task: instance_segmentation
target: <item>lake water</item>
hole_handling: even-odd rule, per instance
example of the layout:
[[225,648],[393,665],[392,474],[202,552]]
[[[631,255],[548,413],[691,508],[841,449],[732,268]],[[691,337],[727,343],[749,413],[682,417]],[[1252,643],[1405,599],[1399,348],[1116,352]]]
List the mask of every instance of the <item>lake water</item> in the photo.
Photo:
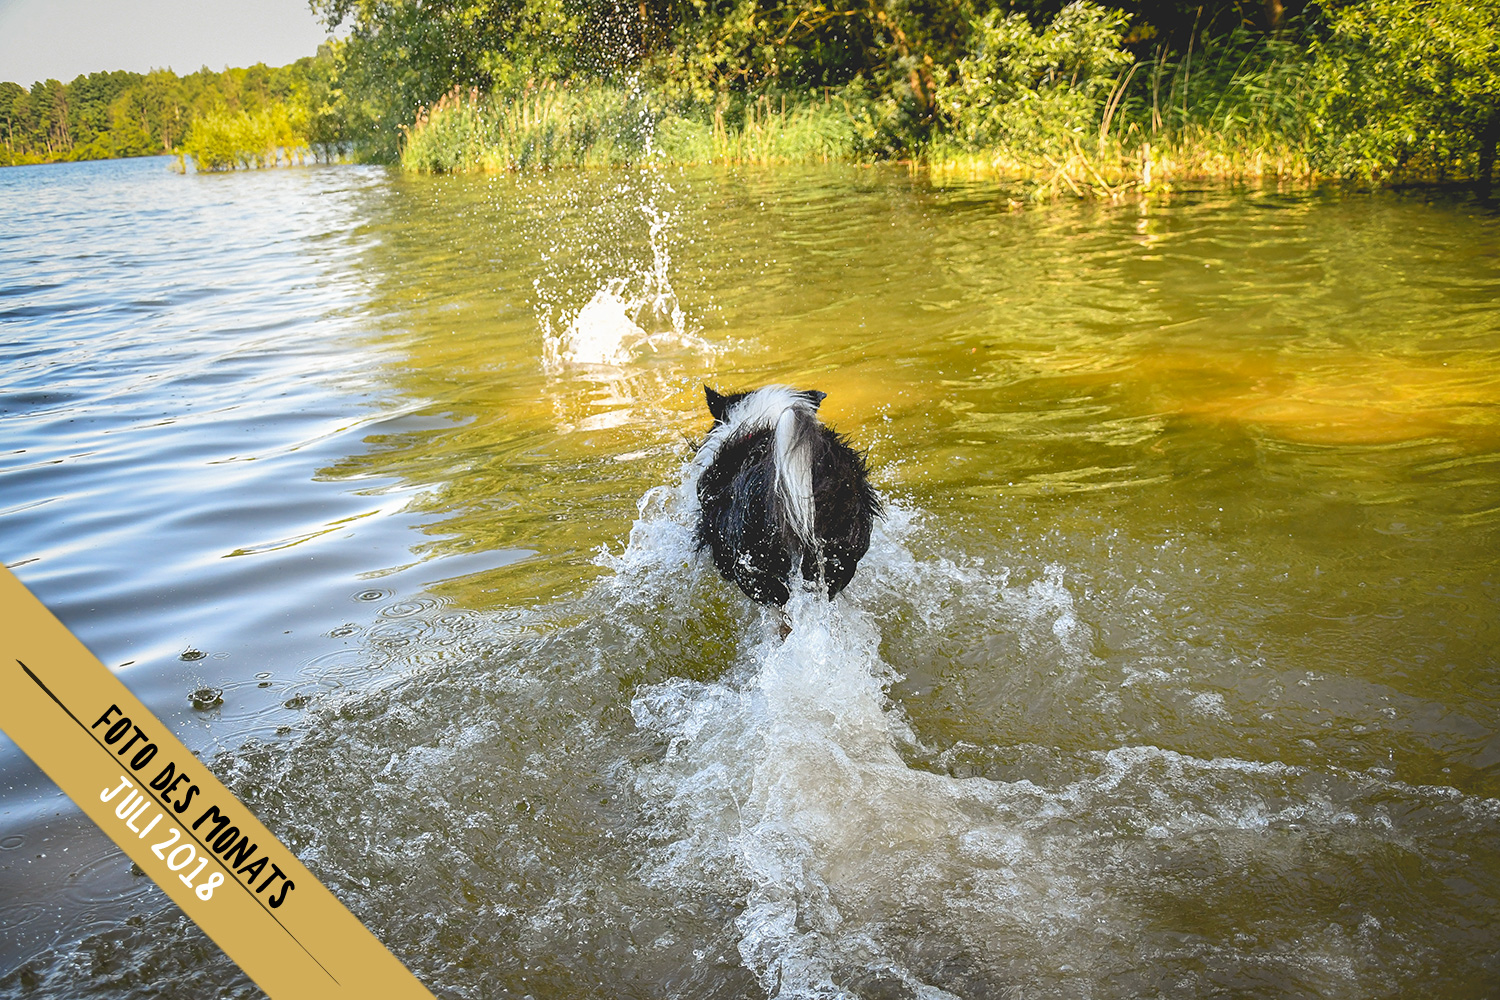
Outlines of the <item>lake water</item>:
[[[352,166],[183,177],[148,160],[0,170],[0,557],[227,782],[439,997],[716,997],[1007,998],[1494,996],[1500,964],[1500,222],[1472,201],[1425,195],[1190,191],[1141,205],[1065,204],[1012,212],[1006,190],[882,169],[557,173],[516,178],[413,178]],[[889,511],[853,584],[834,604],[796,604],[790,639],[692,552],[686,458],[707,427],[703,383],[729,391],[778,381],[828,392],[823,417],[865,450]],[[252,997],[259,992],[7,742],[0,745],[0,992],[7,996]]]

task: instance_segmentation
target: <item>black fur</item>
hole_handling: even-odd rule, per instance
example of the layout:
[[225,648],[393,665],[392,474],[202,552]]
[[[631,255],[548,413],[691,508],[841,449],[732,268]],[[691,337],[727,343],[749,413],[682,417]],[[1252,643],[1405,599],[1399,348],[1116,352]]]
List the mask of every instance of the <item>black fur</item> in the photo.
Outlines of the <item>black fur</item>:
[[[792,529],[776,485],[775,428],[756,428],[721,443],[711,463],[701,474],[697,488],[700,510],[696,534],[699,549],[708,548],[719,572],[758,603],[781,606],[789,600],[792,571],[795,564],[806,581],[823,584],[830,600],[848,585],[869,545],[873,519],[881,513],[880,500],[871,486],[863,456],[810,412],[797,419],[810,421],[809,434],[816,548],[808,550]],[[707,404],[718,428],[749,393],[721,395],[705,386]],[[816,408],[826,394],[810,391],[798,393]]]

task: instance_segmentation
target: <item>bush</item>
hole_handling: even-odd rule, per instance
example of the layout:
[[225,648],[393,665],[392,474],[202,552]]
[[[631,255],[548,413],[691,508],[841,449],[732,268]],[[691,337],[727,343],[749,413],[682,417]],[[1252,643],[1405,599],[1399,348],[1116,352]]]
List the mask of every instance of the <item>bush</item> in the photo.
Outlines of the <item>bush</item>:
[[1023,15],[989,13],[974,28],[974,54],[957,61],[955,80],[938,88],[938,102],[948,122],[947,140],[965,150],[976,151],[1002,147],[1047,150],[1070,145],[1077,136],[1096,128],[1120,70],[1135,61],[1122,45],[1127,18],[1123,13],[1080,0],[1066,6],[1047,27],[1038,31]]
[[1473,177],[1487,184],[1491,174],[1496,143],[1500,138],[1500,0],[1346,0],[1327,10],[1328,34],[1315,45],[1320,100],[1318,110],[1319,160],[1330,173],[1374,179],[1386,176]]
[[311,152],[306,134],[306,113],[280,102],[276,102],[254,113],[240,111],[232,113],[222,109],[207,113],[196,120],[181,149],[183,155],[191,157],[198,171],[217,171],[278,165],[284,157],[288,163],[301,160]]
[[[1245,24],[1211,35],[1194,30],[1137,57],[1153,34],[1116,7],[1076,0],[1044,22],[1013,11],[1042,9],[1033,3],[999,9],[969,0],[907,0],[882,8],[840,3],[826,8],[780,8],[769,23],[751,16],[751,0],[722,0],[706,23],[639,40],[655,53],[638,76],[650,86],[622,86],[572,66],[571,83],[454,89],[404,131],[400,160],[409,169],[434,172],[634,163],[655,155],[674,162],[802,163],[918,156],[940,170],[1000,175],[1035,184],[1035,197],[1159,189],[1183,179],[1490,179],[1500,129],[1500,0],[1331,0],[1271,34]],[[819,59],[842,68],[829,86],[785,86]],[[802,45],[798,52],[773,50],[777,38]]]

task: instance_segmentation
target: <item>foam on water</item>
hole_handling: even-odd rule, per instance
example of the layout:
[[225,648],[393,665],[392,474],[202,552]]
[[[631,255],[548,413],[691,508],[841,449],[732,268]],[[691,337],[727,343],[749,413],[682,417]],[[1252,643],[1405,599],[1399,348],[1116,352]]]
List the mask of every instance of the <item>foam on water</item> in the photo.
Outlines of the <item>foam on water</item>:
[[[1142,743],[1093,741],[1094,749],[1004,741],[927,746],[894,697],[901,643],[943,644],[972,622],[1016,639],[991,665],[1036,697],[1065,701],[1081,714],[1110,712],[1088,625],[1101,613],[1065,565],[1005,568],[986,558],[924,552],[928,517],[894,501],[851,587],[833,604],[803,593],[790,604],[791,636],[716,575],[693,545],[695,465],[685,462],[680,482],[647,491],[624,550],[598,557],[613,572],[577,595],[528,612],[460,615],[460,643],[408,649],[404,669],[310,704],[302,731],[287,743],[247,743],[212,766],[439,996],[922,997],[1198,997],[1232,984],[1248,995],[1387,996],[1445,960],[1448,977],[1483,977],[1493,962],[1463,949],[1489,911],[1484,893],[1455,897],[1445,912],[1408,913],[1398,887],[1456,871],[1500,829],[1500,803],[1369,773],[1231,757],[1208,759]],[[191,953],[207,993],[252,996],[235,970],[167,909],[33,961],[0,986],[65,984],[81,963],[97,970],[79,995],[144,996],[129,983],[157,983]],[[411,623],[443,608],[391,607]]]
[[[1075,914],[1086,908],[1064,883],[1015,871],[1029,853],[1023,831],[1004,823],[998,809],[1004,790],[910,767],[900,752],[916,740],[885,690],[897,675],[881,657],[877,617],[855,597],[834,603],[801,593],[787,607],[794,628],[783,642],[768,615],[732,670],[717,682],[672,680],[639,690],[631,705],[636,725],[665,739],[667,750],[638,780],[657,846],[646,877],[663,884],[705,891],[728,880],[743,887],[745,904],[735,923],[740,954],[768,994],[792,997],[846,995],[874,977],[899,982],[910,995],[936,998],[952,994],[923,982],[907,960],[881,939],[888,924],[917,917],[922,923],[943,910],[945,887],[998,863],[1004,872],[991,880],[996,900],[1029,897],[1033,916]],[[638,583],[655,568],[677,565],[691,544],[691,470],[681,490],[652,495],[625,554],[611,562]],[[912,527],[913,512],[895,506],[865,560],[871,577],[898,573],[915,561],[900,539]],[[1061,638],[1073,625],[1057,573],[1020,598],[1033,618],[1061,604],[1050,629]]]
[[[1140,964],[1154,942],[1141,903],[1162,889],[1149,883],[1171,852],[1246,855],[1230,865],[1280,867],[1307,847],[1298,830],[1343,845],[1391,836],[1386,811],[1352,803],[1370,793],[1370,778],[1233,758],[1202,759],[1148,745],[1128,745],[1074,756],[1060,781],[990,780],[963,763],[983,749],[959,744],[916,767],[925,752],[887,690],[899,675],[882,657],[881,611],[895,593],[912,601],[930,626],[983,605],[1017,631],[1026,660],[1050,665],[1058,686],[1073,685],[1091,664],[1087,638],[1061,565],[1048,565],[1040,579],[1011,588],[1007,571],[915,557],[906,545],[921,513],[894,504],[846,598],[833,603],[801,593],[787,607],[794,628],[783,642],[769,613],[751,625],[734,666],[716,681],[672,679],[638,689],[630,705],[637,726],[661,739],[665,751],[639,773],[638,787],[654,847],[642,875],[658,887],[687,893],[742,892],[744,905],[734,920],[739,955],[768,995],[786,997],[1059,995],[1120,996],[1159,982],[1162,972]],[[692,561],[693,469],[680,487],[648,493],[625,553],[606,559],[637,594],[682,583],[681,568]],[[1381,981],[1370,973],[1383,938],[1377,919],[1359,939],[1336,933],[1295,959],[1305,981],[1357,990]],[[966,593],[959,603],[946,599],[954,587]]]
[[606,278],[589,300],[566,322],[560,334],[552,331],[550,310],[542,311],[544,370],[555,375],[570,366],[594,366],[621,367],[648,352],[679,349],[711,354],[717,349],[690,325],[671,282],[671,242],[673,215],[658,206],[658,185],[669,192],[671,187],[648,171],[645,175],[647,188],[637,207],[646,224],[652,260],[649,266],[633,266],[627,274]]

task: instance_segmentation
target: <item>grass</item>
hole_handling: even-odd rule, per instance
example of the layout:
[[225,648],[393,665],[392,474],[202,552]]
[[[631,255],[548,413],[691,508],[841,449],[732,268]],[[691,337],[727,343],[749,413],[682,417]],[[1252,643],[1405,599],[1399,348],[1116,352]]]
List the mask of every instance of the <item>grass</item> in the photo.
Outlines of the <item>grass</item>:
[[601,86],[572,87],[548,83],[513,95],[488,95],[455,89],[429,109],[422,109],[405,133],[399,161],[405,170],[425,173],[518,171],[533,168],[618,166],[657,160],[685,164],[800,164],[850,161],[857,155],[856,126],[845,105],[827,96],[821,101],[766,95],[751,99],[724,95],[713,106],[673,106],[643,91]]
[[725,94],[712,108],[664,117],[657,131],[662,152],[673,162],[729,164],[823,164],[858,160],[859,138],[854,118],[843,101],[782,93],[737,101]]
[[[1001,178],[1023,182],[1036,200],[1062,196],[1118,198],[1128,193],[1160,191],[1191,180],[1307,182],[1320,177],[1302,122],[1305,111],[1287,64],[1263,57],[1258,65],[1223,65],[1233,54],[1227,51],[1198,55],[1196,76],[1191,62],[1138,64],[1122,72],[1107,99],[1084,115],[1049,113],[1045,102],[1017,102],[1000,141],[962,144],[943,134],[912,150],[912,158],[938,175]],[[815,94],[721,95],[712,106],[673,107],[648,92],[600,86],[576,87],[548,83],[509,97],[457,89],[418,115],[405,132],[399,163],[408,171],[427,173],[504,172],[540,168],[620,166],[655,160],[677,164],[739,164],[780,165],[872,161],[867,112],[833,91]]]
[[[1422,156],[1355,159],[1348,154],[1349,136],[1328,121],[1329,96],[1338,86],[1326,59],[1294,44],[1238,33],[1215,39],[1170,60],[1163,47],[1153,59],[1134,59],[1109,33],[1064,26],[1062,17],[1042,33],[1011,22],[991,22],[986,30],[1009,32],[1006,44],[957,67],[950,83],[939,88],[937,122],[921,136],[903,135],[899,123],[914,121],[909,109],[855,87],[836,91],[723,94],[709,104],[680,104],[646,89],[548,84],[508,96],[454,90],[405,129],[400,161],[405,170],[434,173],[626,165],[650,160],[679,164],[795,164],[866,162],[883,157],[907,158],[939,175],[1019,181],[1036,201],[1068,196],[1116,199],[1200,181],[1307,185],[1333,179],[1371,183],[1428,179]],[[1105,66],[1080,78],[1069,66]]]
[[654,121],[651,111],[639,97],[622,89],[545,86],[528,90],[510,99],[455,88],[430,108],[420,109],[412,126],[405,127],[400,162],[405,169],[422,173],[493,172],[543,167],[587,167],[632,162],[644,155]]

